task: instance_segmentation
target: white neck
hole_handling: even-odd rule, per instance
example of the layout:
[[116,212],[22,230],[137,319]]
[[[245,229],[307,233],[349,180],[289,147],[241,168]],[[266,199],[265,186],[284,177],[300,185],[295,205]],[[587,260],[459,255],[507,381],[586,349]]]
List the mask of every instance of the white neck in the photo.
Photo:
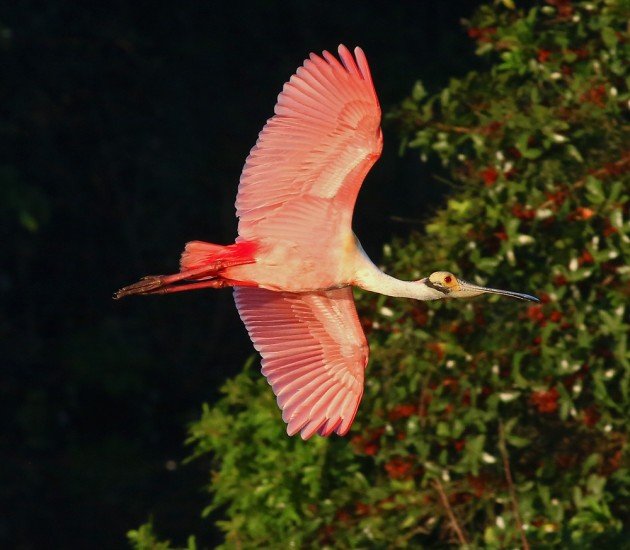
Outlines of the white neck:
[[403,281],[390,276],[381,271],[370,259],[365,252],[357,238],[356,242],[357,248],[354,256],[355,274],[353,284],[363,289],[393,297],[399,297],[412,298],[417,300],[428,301],[444,298],[444,294],[423,284],[416,281]]

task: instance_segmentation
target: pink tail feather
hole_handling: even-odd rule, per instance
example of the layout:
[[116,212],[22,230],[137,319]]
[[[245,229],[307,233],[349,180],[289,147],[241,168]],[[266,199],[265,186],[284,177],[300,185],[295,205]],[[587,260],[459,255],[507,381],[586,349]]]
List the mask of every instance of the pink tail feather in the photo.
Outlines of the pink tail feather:
[[220,264],[225,263],[226,267],[236,265],[254,262],[254,253],[256,249],[255,243],[249,242],[241,242],[226,246],[200,241],[192,241],[187,243],[180,259],[180,272],[199,268],[211,264]]

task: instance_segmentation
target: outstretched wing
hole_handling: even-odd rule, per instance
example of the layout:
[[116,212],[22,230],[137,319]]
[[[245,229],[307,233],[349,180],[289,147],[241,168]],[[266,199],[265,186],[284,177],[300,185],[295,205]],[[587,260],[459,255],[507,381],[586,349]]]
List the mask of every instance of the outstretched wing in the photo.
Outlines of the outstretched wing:
[[321,226],[322,221],[330,222],[333,216],[337,228],[350,227],[355,201],[364,177],[380,155],[382,147],[380,124],[381,112],[365,55],[359,47],[354,50],[356,60],[345,46],[339,45],[341,63],[326,50],[321,58],[313,53],[284,86],[274,110],[275,114],[265,125],[247,159],[241,176],[236,203],[239,238],[243,240],[255,240],[267,237],[285,238],[292,235],[307,235]]
[[234,292],[236,306],[254,344],[262,357],[262,370],[277,397],[290,436],[300,431],[304,440],[316,433],[327,436],[333,432],[344,435],[351,426],[363,393],[364,370],[368,360],[368,346],[358,319],[350,287],[326,291],[299,294],[248,287],[235,287]]

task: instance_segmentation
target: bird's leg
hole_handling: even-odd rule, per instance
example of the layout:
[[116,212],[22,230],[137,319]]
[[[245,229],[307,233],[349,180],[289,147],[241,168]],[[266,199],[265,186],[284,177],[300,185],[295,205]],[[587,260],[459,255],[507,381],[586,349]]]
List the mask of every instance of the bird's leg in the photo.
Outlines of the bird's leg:
[[[144,277],[139,281],[131,285],[126,286],[114,293],[113,298],[117,299],[136,294],[140,295],[157,294],[163,294],[187,290],[205,288],[221,288],[232,285],[222,279],[215,279],[217,272],[228,267],[242,263],[237,261],[219,261],[197,268],[186,270],[176,274],[168,275],[152,275]],[[177,284],[181,281],[196,281],[186,284]]]
[[182,284],[169,286],[164,286],[151,290],[140,292],[144,295],[153,294],[165,294],[190,290],[193,290],[205,288],[223,288],[233,286],[228,280],[220,279],[210,279],[186,284]]

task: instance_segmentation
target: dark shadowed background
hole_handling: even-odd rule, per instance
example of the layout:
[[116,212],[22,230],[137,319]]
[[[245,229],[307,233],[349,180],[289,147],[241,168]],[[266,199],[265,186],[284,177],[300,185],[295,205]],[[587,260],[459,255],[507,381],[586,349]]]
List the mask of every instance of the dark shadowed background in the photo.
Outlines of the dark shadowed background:
[[[218,536],[206,519],[190,525],[209,497],[199,490],[207,481],[207,462],[184,465],[186,425],[198,416],[202,402],[215,400],[223,380],[237,372],[253,350],[234,308],[229,290],[112,302],[111,292],[145,274],[174,272],[184,243],[195,238],[226,244],[235,238],[234,198],[242,165],[283,84],[311,51],[334,50],[340,42],[366,50],[384,112],[404,98],[419,77],[431,91],[475,66],[471,46],[459,23],[479,3],[467,0],[443,2],[248,2],[224,3],[181,1],[174,4],[111,2],[101,8],[60,0],[11,2],[0,8],[0,204],[1,216],[0,320],[2,363],[0,390],[0,546],[7,548],[108,547],[124,545],[124,533],[153,515],[166,536],[177,540],[189,532],[201,533],[200,543],[212,547]],[[430,176],[434,167],[399,157],[396,128],[386,125],[384,156],[370,174],[358,201],[355,228],[367,251],[377,260],[383,243],[395,235],[406,235],[415,224],[392,221],[392,216],[422,220],[443,191]]]

